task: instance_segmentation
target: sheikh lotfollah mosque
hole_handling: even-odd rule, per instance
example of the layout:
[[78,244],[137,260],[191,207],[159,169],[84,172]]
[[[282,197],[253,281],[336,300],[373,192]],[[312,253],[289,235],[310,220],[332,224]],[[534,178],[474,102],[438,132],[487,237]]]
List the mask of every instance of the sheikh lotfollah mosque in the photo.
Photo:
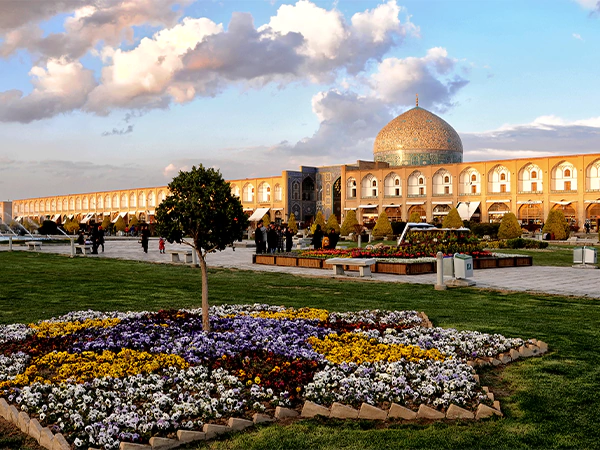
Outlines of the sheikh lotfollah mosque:
[[[475,162],[463,162],[463,147],[459,134],[443,119],[418,105],[393,119],[377,134],[373,150],[374,160],[348,164],[316,167],[302,166],[297,170],[286,170],[277,176],[228,180],[233,193],[239,197],[251,221],[260,220],[267,212],[275,222],[286,222],[293,212],[297,221],[310,222],[319,210],[327,217],[334,213],[341,223],[348,211],[354,210],[360,223],[373,222],[383,210],[392,221],[406,221],[416,211],[423,221],[436,223],[455,206],[463,219],[484,222],[497,222],[508,212],[514,213],[523,225],[542,224],[551,209],[560,209],[572,224],[582,226],[586,220],[597,226],[600,220],[600,154],[589,154]],[[135,214],[139,220],[153,223],[156,206],[169,194],[168,186],[160,186],[22,199],[11,202],[0,202],[0,209],[4,222],[28,218],[40,221],[49,219],[60,223],[75,216],[81,223],[102,221],[107,214],[114,223],[121,216],[127,221]]]

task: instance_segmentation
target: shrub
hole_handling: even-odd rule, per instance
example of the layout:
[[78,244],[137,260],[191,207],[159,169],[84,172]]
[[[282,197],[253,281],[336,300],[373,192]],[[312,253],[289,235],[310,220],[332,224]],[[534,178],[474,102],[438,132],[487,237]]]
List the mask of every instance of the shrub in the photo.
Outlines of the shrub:
[[406,225],[406,222],[400,221],[392,221],[391,224],[392,230],[394,235],[398,236],[402,234]]
[[40,234],[51,235],[58,234],[58,228],[55,222],[51,220],[44,220],[38,231]]
[[417,223],[421,222],[421,217],[419,212],[415,211],[412,212],[409,218],[409,222]]
[[457,209],[453,207],[443,220],[442,225],[445,228],[451,228],[455,229],[463,227],[463,222]]
[[135,226],[136,230],[138,228],[139,224],[140,223],[138,219],[135,215],[131,215],[129,222],[129,227]]
[[310,232],[312,234],[314,234],[317,225],[321,225],[321,230],[325,230],[325,220],[322,212],[318,211],[314,221],[311,227]]
[[381,212],[373,229],[373,237],[378,240],[382,239],[386,236],[392,236],[393,232],[392,228],[386,213],[385,211]]
[[124,217],[119,216],[114,226],[115,230],[118,231],[125,231],[126,227],[127,227],[123,218]]
[[295,235],[298,231],[298,226],[295,219],[295,215],[292,213],[289,218],[288,225],[288,226],[292,231]]
[[106,215],[105,215],[101,225],[104,230],[108,230],[111,225],[110,216]]
[[328,219],[324,230],[325,232],[329,232],[332,228],[334,229],[336,233],[340,233],[340,226],[335,215],[336,214],[331,214]]
[[477,223],[471,222],[469,227],[474,234],[480,237],[486,236],[490,236],[491,240],[497,238],[498,232],[500,225],[499,223]]
[[498,232],[498,238],[503,239],[509,239],[516,238],[521,236],[522,232],[520,225],[516,217],[513,213],[507,213],[503,216]]
[[355,225],[358,225],[358,222],[356,218],[356,212],[353,210],[349,210],[346,215],[341,228],[341,235],[347,236],[351,233],[355,233]]
[[515,249],[520,249],[524,248],[529,249],[543,249],[548,247],[548,243],[546,242],[530,239],[516,238],[514,239],[509,239],[505,241],[506,248]]
[[542,231],[545,233],[550,233],[553,237],[553,239],[562,240],[567,239],[570,234],[570,228],[561,210],[551,210],[548,215],[547,219]]
[[269,213],[267,213],[263,216],[262,220],[263,224],[265,227],[269,227],[271,220]]
[[66,233],[74,234],[79,230],[80,226],[79,227],[79,223],[74,217],[73,219],[69,219],[65,222],[64,227],[64,229],[68,232]]

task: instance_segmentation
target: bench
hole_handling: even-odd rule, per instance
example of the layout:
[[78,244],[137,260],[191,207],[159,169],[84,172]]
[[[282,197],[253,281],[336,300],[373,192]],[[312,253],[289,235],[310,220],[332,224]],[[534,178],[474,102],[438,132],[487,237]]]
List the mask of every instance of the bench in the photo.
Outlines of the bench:
[[85,256],[87,254],[92,254],[92,245],[90,244],[76,244],[75,247],[75,252],[76,254],[80,254]]
[[37,241],[27,241],[26,243],[28,250],[41,250],[41,242]]
[[192,263],[192,251],[190,250],[167,250],[169,251],[167,252],[171,254],[171,261],[174,263],[178,263],[183,262],[188,263]]
[[370,266],[376,263],[376,260],[373,258],[332,258],[330,259],[326,259],[324,263],[327,265],[333,265],[333,270],[335,275],[344,275],[344,266],[358,266],[359,270],[359,274],[362,278],[367,275],[372,277]]

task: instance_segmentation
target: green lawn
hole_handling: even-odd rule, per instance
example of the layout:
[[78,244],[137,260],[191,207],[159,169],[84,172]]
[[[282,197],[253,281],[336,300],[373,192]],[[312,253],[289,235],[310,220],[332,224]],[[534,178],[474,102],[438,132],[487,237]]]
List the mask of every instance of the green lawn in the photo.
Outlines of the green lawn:
[[[426,312],[436,326],[476,330],[514,337],[537,338],[549,343],[550,351],[546,356],[513,363],[501,371],[489,370],[482,372],[482,383],[491,386],[501,404],[506,417],[479,422],[393,423],[386,426],[364,421],[309,420],[297,421],[285,426],[266,426],[205,444],[193,445],[185,448],[238,449],[306,449],[469,448],[600,448],[600,349],[600,302],[596,300],[466,289],[435,292],[432,286],[321,278],[299,277],[284,274],[231,270],[211,270],[209,276],[209,296],[212,303],[262,303],[318,307],[334,310],[355,310],[368,308],[413,309]],[[101,310],[133,310],[190,307],[200,306],[200,270],[189,267],[104,259],[76,258],[20,252],[0,252],[0,323],[25,322],[51,317],[74,310],[91,308]]]
[[519,254],[525,255],[533,257],[533,266],[546,266],[569,267],[573,266],[573,250],[574,246],[550,246],[545,249],[493,249],[489,251],[498,253]]

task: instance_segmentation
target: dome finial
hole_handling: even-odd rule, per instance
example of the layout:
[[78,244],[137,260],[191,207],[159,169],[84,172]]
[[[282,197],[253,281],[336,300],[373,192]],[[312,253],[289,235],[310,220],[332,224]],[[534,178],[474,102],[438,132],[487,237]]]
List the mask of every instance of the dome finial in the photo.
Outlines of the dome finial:
[[416,93],[416,107],[420,106],[419,105],[418,93],[417,95]]

